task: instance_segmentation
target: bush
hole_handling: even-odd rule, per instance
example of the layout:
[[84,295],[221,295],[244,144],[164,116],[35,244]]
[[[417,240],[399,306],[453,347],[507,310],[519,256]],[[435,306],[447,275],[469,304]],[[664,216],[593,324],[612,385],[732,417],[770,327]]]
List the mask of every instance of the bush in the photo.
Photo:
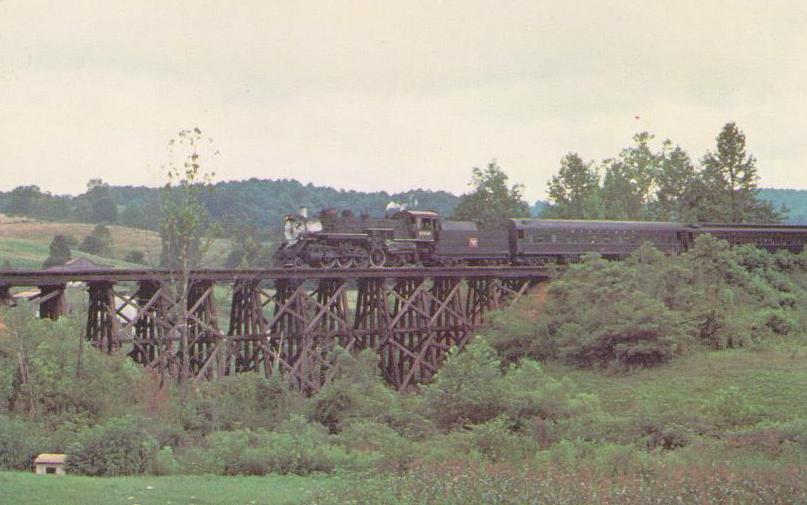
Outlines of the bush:
[[137,250],[133,250],[128,252],[125,258],[125,261],[138,264],[146,265],[145,254],[143,251]]
[[9,470],[26,470],[30,471],[33,467],[33,460],[38,454],[47,450],[47,441],[37,434],[41,428],[34,423],[7,417],[0,415],[0,469]]
[[727,388],[716,391],[713,397],[703,403],[703,411],[707,415],[721,428],[728,428],[752,424],[758,421],[762,418],[760,409],[751,403],[745,394],[737,387],[732,386]]
[[520,437],[513,433],[510,421],[506,416],[500,416],[490,421],[472,427],[470,436],[471,444],[486,458],[493,463],[504,461],[519,462],[527,455],[537,450],[537,446],[528,439]]
[[99,224],[93,230],[90,235],[87,235],[79,246],[79,250],[95,255],[102,256],[107,256],[111,253],[113,245],[113,240],[110,231],[106,226]]
[[157,442],[142,429],[136,421],[130,418],[116,418],[107,423],[81,433],[77,441],[68,447],[67,452],[66,468],[69,472],[95,476],[110,476],[140,474],[150,470],[154,462],[157,451]]
[[[364,458],[373,458],[376,466],[382,470],[399,472],[408,469],[415,460],[417,453],[415,445],[387,425],[370,421],[356,421],[350,423],[337,438],[337,444],[351,451],[357,451],[365,454]],[[355,452],[352,456],[358,456]]]
[[369,348],[356,357],[339,347],[335,352],[337,374],[331,382],[312,398],[310,417],[328,428],[331,433],[338,433],[346,423],[353,419],[361,419],[382,422],[389,420],[392,414],[397,411],[398,396],[384,382],[380,375],[378,364],[379,356]]
[[197,448],[183,451],[180,458],[183,467],[192,472],[228,475],[263,475],[273,472],[283,474],[293,473],[303,475],[315,472],[331,472],[338,466],[350,466],[350,462],[344,449],[331,445],[326,430],[320,425],[307,422],[303,417],[293,416],[274,432],[244,429],[213,433],[207,440],[208,448]]
[[205,434],[220,430],[235,430],[247,427],[273,429],[293,413],[302,409],[302,398],[300,394],[293,391],[277,376],[266,378],[256,373],[243,373],[223,377],[218,380],[201,384],[194,392],[182,416],[182,422],[186,430]]
[[425,387],[423,394],[423,403],[431,418],[437,426],[445,429],[470,424],[481,424],[498,416],[506,408],[506,401],[500,368],[500,362],[494,350],[484,339],[475,338],[461,351],[456,347],[451,349],[445,362],[435,376],[434,382]]
[[181,468],[174,456],[173,450],[169,445],[159,450],[156,455],[152,469],[152,473],[156,475],[175,475],[180,473]]

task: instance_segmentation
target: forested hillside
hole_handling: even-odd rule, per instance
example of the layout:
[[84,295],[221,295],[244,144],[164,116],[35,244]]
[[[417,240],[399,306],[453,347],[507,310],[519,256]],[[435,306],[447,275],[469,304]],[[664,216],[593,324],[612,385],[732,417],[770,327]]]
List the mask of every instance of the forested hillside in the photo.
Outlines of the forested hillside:
[[786,207],[788,211],[785,215],[785,222],[791,224],[807,224],[807,190],[785,189],[764,188],[759,191],[759,198],[772,204],[774,208]]
[[[448,192],[417,189],[393,194],[382,191],[368,193],[300,183],[295,180],[253,179],[248,180],[219,182],[201,197],[211,219],[218,222],[254,226],[269,234],[279,231],[282,215],[296,211],[300,207],[307,207],[313,211],[329,207],[367,212],[373,215],[381,215],[390,201],[407,204],[411,208],[436,210],[445,215],[450,215],[460,198]],[[46,220],[97,223],[117,223],[128,226],[147,229],[158,229],[160,220],[160,189],[141,186],[111,186],[98,179],[88,182],[88,191],[78,196],[56,195],[41,191],[37,186],[19,187],[10,192],[0,194],[0,213],[33,217]]]

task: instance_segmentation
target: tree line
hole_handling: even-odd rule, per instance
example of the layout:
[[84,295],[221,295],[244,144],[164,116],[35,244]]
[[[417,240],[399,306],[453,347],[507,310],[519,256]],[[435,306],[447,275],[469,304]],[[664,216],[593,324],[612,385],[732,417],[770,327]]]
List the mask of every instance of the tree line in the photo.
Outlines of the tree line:
[[650,146],[654,136],[646,131],[633,136],[633,145],[624,149],[616,156],[598,163],[586,160],[577,153],[569,153],[562,158],[559,171],[548,183],[549,206],[541,214],[546,217],[570,219],[650,220],[686,222],[775,223],[782,221],[788,210],[784,206],[776,208],[769,202],[760,198],[759,179],[755,157],[747,152],[745,134],[733,123],[727,123],[716,138],[716,146],[696,161],[680,146],[665,139],[658,150]]

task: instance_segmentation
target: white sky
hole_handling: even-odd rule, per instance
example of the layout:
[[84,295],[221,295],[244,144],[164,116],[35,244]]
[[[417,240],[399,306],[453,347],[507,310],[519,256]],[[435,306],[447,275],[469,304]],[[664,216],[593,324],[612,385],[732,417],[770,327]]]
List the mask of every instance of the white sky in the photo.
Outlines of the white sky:
[[514,181],[525,183],[529,200],[544,196],[544,187],[565,153],[574,150],[587,159],[609,158],[630,143],[632,134],[645,129],[684,146],[697,159],[710,147],[723,124],[734,120],[747,135],[749,151],[757,156],[763,186],[807,188],[807,2],[736,1],[570,1],[290,2],[248,1],[0,0],[0,191],[31,183],[56,193],[80,193],[89,178],[100,177],[113,184],[162,184],[167,141],[183,128],[200,127],[221,153],[213,165],[218,180],[285,177],[348,189],[396,191],[418,187],[466,192],[471,168],[496,158]]

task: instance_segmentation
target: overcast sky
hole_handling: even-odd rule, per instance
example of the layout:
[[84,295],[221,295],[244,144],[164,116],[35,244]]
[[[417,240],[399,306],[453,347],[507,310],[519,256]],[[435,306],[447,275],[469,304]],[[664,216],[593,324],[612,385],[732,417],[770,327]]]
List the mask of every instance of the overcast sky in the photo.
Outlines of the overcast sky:
[[735,121],[744,130],[765,186],[807,188],[807,2],[735,1],[524,1],[341,2],[50,0],[0,0],[0,191],[31,183],[56,193],[79,193],[90,178],[99,177],[113,184],[160,185],[168,156],[166,144],[180,129],[199,126],[221,153],[208,168],[216,170],[216,179],[289,178],[347,189],[396,191],[418,187],[465,192],[471,169],[496,158],[514,181],[525,183],[529,200],[544,196],[545,185],[566,152],[575,151],[587,159],[603,159],[629,145],[633,134],[644,129],[680,144],[698,159],[709,148],[724,122]]

